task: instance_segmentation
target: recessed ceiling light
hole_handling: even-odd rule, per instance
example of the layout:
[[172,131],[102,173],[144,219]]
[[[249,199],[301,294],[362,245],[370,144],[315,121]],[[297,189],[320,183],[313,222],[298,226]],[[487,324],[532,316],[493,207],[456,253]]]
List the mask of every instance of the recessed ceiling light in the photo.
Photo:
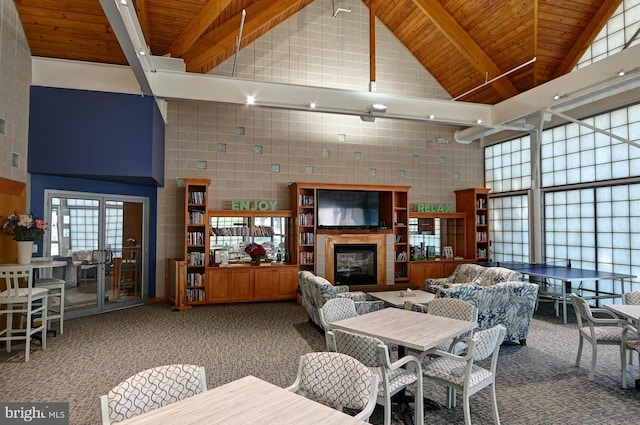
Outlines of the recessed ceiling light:
[[481,124],[482,123],[482,119],[478,118],[476,121],[477,124]]
[[144,56],[146,55],[146,51],[144,49],[140,49],[138,52],[138,53],[140,56]]
[[430,120],[433,120],[435,118],[435,114],[430,114],[429,117]]
[[246,103],[249,105],[251,105],[255,104],[255,97],[253,96],[248,96],[247,99]]
[[316,108],[316,104],[315,102],[311,102],[309,105],[309,106],[311,109],[315,109]]
[[126,5],[124,6],[128,5],[128,1],[126,0],[119,0],[119,3],[122,5]]
[[625,71],[624,70],[620,70],[617,75],[620,77],[624,76],[625,75]]
[[553,96],[553,100],[556,100],[560,99],[560,95],[558,94],[556,94]]

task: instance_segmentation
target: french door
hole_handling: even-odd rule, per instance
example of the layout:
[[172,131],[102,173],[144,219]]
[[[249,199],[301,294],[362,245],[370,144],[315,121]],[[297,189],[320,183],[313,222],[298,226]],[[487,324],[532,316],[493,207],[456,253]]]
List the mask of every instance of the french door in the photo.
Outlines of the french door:
[[148,221],[148,198],[50,190],[45,190],[45,215],[50,230],[46,234],[44,244],[44,255],[66,262],[66,266],[53,269],[53,275],[65,279],[65,316],[72,318],[145,303],[147,280],[146,276]]

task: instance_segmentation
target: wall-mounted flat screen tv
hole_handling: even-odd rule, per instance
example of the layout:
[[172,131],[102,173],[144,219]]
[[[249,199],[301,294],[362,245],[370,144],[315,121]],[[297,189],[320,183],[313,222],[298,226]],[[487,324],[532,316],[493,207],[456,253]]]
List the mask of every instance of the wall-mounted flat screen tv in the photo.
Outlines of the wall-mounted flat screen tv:
[[316,194],[317,196],[317,226],[321,228],[370,228],[379,226],[379,193],[375,191],[339,190],[319,189]]

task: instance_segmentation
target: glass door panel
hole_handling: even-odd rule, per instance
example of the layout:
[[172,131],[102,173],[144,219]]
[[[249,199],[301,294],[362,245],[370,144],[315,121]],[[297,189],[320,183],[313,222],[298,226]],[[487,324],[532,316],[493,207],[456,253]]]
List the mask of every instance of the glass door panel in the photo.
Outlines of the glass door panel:
[[144,260],[145,210],[146,199],[93,194],[47,191],[47,219],[51,229],[45,242],[45,254],[67,262],[66,267],[54,270],[66,283],[65,314],[69,317],[75,317],[143,303],[144,297]]

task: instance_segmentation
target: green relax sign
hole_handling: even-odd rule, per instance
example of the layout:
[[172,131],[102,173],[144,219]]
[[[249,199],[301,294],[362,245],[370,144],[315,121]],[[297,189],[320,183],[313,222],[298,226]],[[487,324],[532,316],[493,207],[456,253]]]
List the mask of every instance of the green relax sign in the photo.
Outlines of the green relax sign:
[[417,212],[440,213],[453,213],[453,204],[435,204],[425,203],[423,204],[417,204]]
[[240,210],[259,211],[276,210],[277,201],[260,201],[238,200],[231,200],[231,210]]

